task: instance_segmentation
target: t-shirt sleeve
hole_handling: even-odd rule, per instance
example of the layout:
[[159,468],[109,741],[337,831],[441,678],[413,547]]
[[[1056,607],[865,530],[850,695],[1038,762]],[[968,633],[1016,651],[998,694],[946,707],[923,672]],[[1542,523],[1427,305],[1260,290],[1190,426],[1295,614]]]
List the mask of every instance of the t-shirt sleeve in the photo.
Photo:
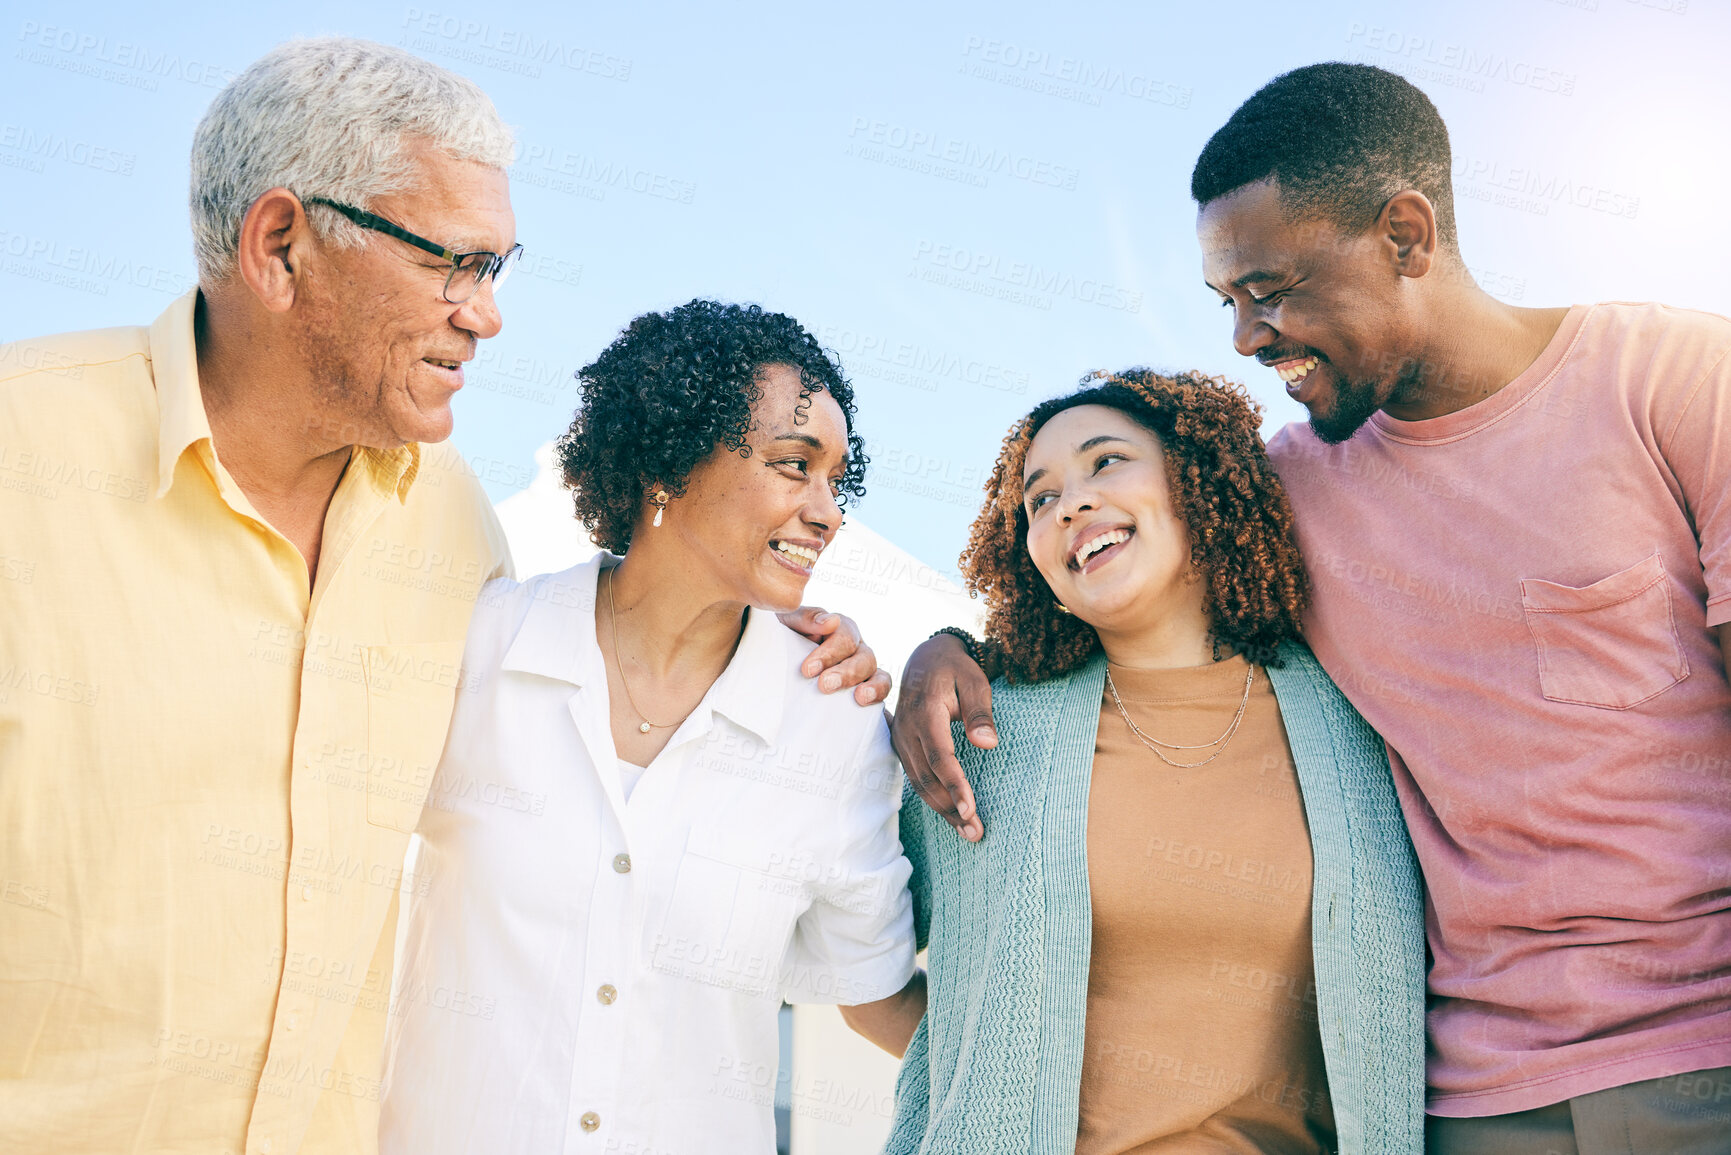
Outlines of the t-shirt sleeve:
[[1689,391],[1688,398],[1660,448],[1683,491],[1685,502],[1696,530],[1707,595],[1706,623],[1710,628],[1731,621],[1731,349],[1727,349]]
[[910,868],[898,835],[898,805],[902,775],[881,717],[869,729],[854,756],[838,814],[845,833],[836,858],[813,883],[814,901],[797,922],[783,987],[788,1002],[851,1005],[875,1001],[899,991],[913,974],[915,949],[911,904],[908,888]]

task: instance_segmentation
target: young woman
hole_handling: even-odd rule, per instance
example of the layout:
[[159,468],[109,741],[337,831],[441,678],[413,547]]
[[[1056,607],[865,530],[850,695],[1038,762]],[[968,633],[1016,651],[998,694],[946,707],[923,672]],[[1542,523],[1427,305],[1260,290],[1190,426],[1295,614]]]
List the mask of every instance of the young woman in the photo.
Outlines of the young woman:
[[994,816],[988,838],[967,843],[909,789],[901,811],[919,941],[929,947],[929,1006],[915,1031],[916,995],[871,1036],[895,1049],[909,1036],[889,1152],[1125,1154],[1162,1152],[1399,1153],[1423,1150],[1423,899],[1382,746],[1296,638],[1305,587],[1286,499],[1262,452],[1256,407],[1238,385],[1136,369],[1039,406],[1007,438],[962,562],[970,587],[988,601],[986,658],[1001,742],[989,752],[958,743],[980,810]]
[[843,517],[839,502],[862,492],[863,463],[850,386],[808,333],[788,316],[697,300],[671,312],[640,317],[582,374],[583,403],[559,449],[579,517],[608,552],[563,573],[486,586],[467,640],[464,687],[419,832],[426,893],[409,897],[382,1114],[381,1149],[389,1155],[597,1150],[652,1154],[773,1152],[778,1007],[788,1001],[898,1005],[913,968],[912,925],[895,817],[899,777],[880,708],[828,695],[797,672],[812,646],[766,611],[792,610]]

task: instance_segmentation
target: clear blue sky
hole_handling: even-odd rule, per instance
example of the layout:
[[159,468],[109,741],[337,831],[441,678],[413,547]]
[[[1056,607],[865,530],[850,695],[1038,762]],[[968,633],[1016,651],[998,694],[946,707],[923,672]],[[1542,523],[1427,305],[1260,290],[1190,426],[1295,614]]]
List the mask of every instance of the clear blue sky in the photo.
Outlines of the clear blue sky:
[[284,38],[338,32],[402,44],[478,80],[521,136],[512,195],[530,262],[501,298],[507,321],[458,399],[456,440],[498,500],[529,480],[534,449],[565,428],[575,396],[570,377],[634,315],[702,295],[759,303],[796,315],[840,353],[859,393],[861,426],[875,460],[862,520],[937,568],[952,571],[986,470],[1011,421],[1091,368],[1198,368],[1243,379],[1268,403],[1270,428],[1298,416],[1271,373],[1232,353],[1226,317],[1201,283],[1187,179],[1198,149],[1244,97],[1281,70],[1324,59],[1365,59],[1405,72],[1435,99],[1452,131],[1462,249],[1491,292],[1526,305],[1651,298],[1731,314],[1723,213],[1731,100],[1731,6],[1716,0],[1501,0],[1495,3],[887,4],[828,6],[466,3],[147,6],[7,1],[0,88],[0,339],[151,320],[193,277],[186,207],[187,155],[193,126],[223,80]]

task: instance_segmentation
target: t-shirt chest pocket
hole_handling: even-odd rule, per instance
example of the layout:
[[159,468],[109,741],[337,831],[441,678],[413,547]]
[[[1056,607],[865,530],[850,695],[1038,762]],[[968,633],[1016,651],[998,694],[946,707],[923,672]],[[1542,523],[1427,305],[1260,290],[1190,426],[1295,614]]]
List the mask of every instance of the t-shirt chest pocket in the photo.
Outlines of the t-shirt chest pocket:
[[651,942],[651,966],[658,971],[751,995],[769,995],[780,991],[780,969],[792,936],[794,923],[807,904],[799,880],[774,873],[770,849],[753,839],[699,827],[691,830],[661,926]]
[[1541,690],[1545,699],[1608,709],[1627,709],[1660,694],[1689,675],[1689,666],[1677,633],[1669,581],[1660,555],[1656,552],[1634,565],[1584,587],[1573,587],[1538,579],[1521,580],[1523,612],[1537,652]]

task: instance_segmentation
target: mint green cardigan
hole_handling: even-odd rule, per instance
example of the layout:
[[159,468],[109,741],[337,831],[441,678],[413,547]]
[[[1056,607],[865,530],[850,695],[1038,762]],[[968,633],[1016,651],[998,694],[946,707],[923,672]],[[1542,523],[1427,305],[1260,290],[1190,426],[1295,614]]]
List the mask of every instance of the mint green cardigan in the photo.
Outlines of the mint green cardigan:
[[[898,1079],[894,1120],[885,1155],[1069,1155],[1075,1147],[1092,929],[1086,850],[1086,814],[1106,661],[1100,655],[1066,677],[1028,685],[993,684],[1000,745],[993,751],[976,750],[957,733],[958,750],[989,832],[981,843],[968,844],[910,790],[903,797],[900,836],[910,862],[917,936],[929,953],[928,1010],[911,1041]],[[1384,746],[1300,643],[1282,646],[1283,668],[1268,670],[1293,755],[1313,846],[1313,939],[1318,1018],[1341,1155],[1420,1155],[1423,1149],[1425,953],[1423,896],[1415,858],[1399,808]]]

